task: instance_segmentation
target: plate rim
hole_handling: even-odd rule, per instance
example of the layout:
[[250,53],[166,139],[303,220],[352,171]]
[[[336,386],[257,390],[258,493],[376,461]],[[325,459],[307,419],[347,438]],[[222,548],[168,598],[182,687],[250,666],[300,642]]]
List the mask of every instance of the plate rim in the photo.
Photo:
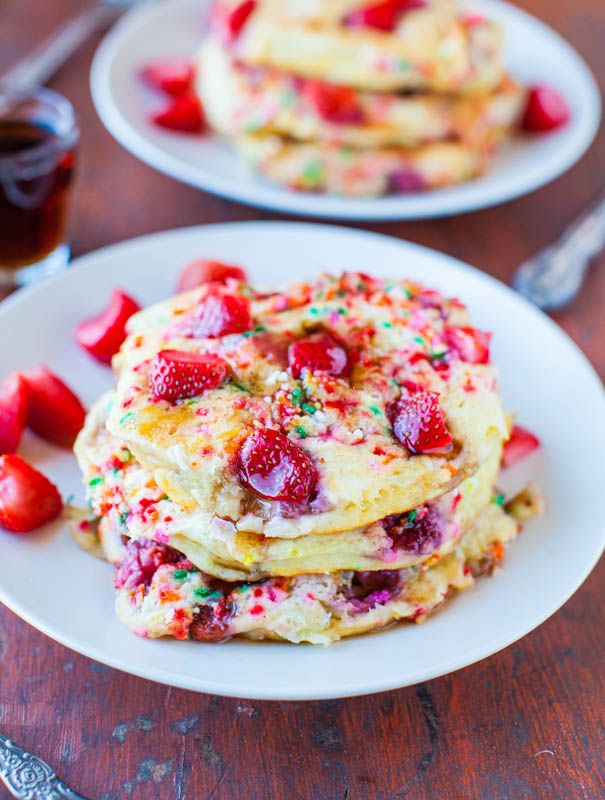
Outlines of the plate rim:
[[277,212],[302,215],[309,218],[360,221],[377,221],[416,220],[446,217],[496,206],[536,191],[567,172],[587,152],[599,129],[602,111],[600,91],[594,75],[583,57],[562,35],[536,17],[504,0],[483,0],[484,4],[504,9],[511,18],[516,17],[565,50],[582,76],[583,89],[590,98],[582,131],[573,147],[537,179],[524,180],[520,178],[513,185],[489,188],[477,199],[471,189],[481,190],[481,179],[442,191],[462,193],[457,197],[439,196],[439,190],[414,199],[428,207],[414,211],[410,197],[398,198],[351,199],[301,192],[291,192],[258,179],[250,184],[239,185],[235,179],[207,174],[192,174],[190,165],[149,140],[140,129],[130,124],[121,114],[113,99],[109,80],[113,62],[125,43],[147,20],[167,14],[170,6],[188,6],[193,0],[174,0],[163,5],[156,1],[147,6],[135,7],[125,14],[103,39],[96,50],[90,70],[90,89],[96,111],[104,126],[117,142],[136,158],[156,170],[178,181],[213,195],[254,207]]
[[[496,637],[487,644],[475,647],[471,654],[467,652],[434,670],[428,668],[407,677],[402,684],[395,676],[370,685],[341,685],[338,690],[308,691],[304,686],[280,695],[252,684],[230,689],[206,675],[202,687],[199,680],[168,673],[166,669],[146,662],[139,667],[117,657],[107,656],[100,647],[76,642],[70,635],[63,634],[57,624],[48,624],[34,613],[22,609],[6,591],[0,581],[0,601],[27,623],[59,643],[94,660],[130,674],[170,686],[228,697],[264,700],[298,701],[342,698],[367,695],[398,689],[454,672],[497,653],[528,635],[559,610],[581,586],[599,561],[605,545],[605,526],[601,526],[600,543],[596,541],[593,557],[586,562],[570,589],[557,599],[557,605],[541,615],[520,633]],[[100,258],[110,258],[114,252],[157,240],[202,235],[207,231],[232,229],[236,233],[254,229],[281,228],[286,230],[309,231],[357,238],[376,239],[397,245],[411,257],[416,251],[450,264],[508,294],[527,308],[542,323],[546,323],[565,345],[572,350],[599,392],[605,409],[605,389],[592,364],[569,335],[549,317],[497,278],[469,264],[438,250],[384,234],[337,225],[272,220],[216,223],[176,228],[136,237],[106,246],[82,256],[72,263],[77,271],[95,269],[95,262]],[[14,295],[0,305],[0,326],[4,316],[29,301],[32,296],[44,293],[48,286],[69,282],[74,271],[71,267],[64,272]]]

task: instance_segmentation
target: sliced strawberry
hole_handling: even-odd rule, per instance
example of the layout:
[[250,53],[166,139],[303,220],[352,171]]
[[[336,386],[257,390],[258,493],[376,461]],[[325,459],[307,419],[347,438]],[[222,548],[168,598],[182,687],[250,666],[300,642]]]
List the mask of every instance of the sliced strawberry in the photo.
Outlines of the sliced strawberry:
[[126,323],[131,316],[140,310],[139,304],[128,295],[119,290],[114,290],[107,307],[96,315],[79,323],[76,329],[76,339],[82,348],[89,352],[94,358],[103,363],[110,364],[113,355],[118,351],[126,336]]
[[228,279],[232,279],[243,282],[247,281],[247,276],[244,270],[240,267],[227,264],[218,261],[206,259],[201,259],[193,261],[185,267],[179,276],[176,289],[177,292],[184,292],[198,287],[207,283],[220,283],[224,284]]
[[171,401],[198,396],[205,390],[215,388],[226,380],[228,373],[228,365],[219,357],[212,354],[198,354],[172,350],[165,350],[160,352],[152,359],[149,370],[149,384],[152,393],[156,398]]
[[444,454],[452,450],[453,438],[446,425],[437,393],[421,390],[402,395],[392,407],[391,412],[394,436],[413,454]]
[[363,120],[363,110],[359,102],[356,92],[352,88],[316,81],[306,81],[304,88],[304,93],[320,116],[326,121],[337,124],[360,124]]
[[345,17],[345,24],[350,27],[369,27],[384,31],[390,31],[394,30],[401,15],[406,11],[421,8],[426,5],[426,0],[386,0],[352,12]]
[[189,91],[174,98],[166,108],[152,116],[152,121],[157,125],[172,130],[181,132],[194,133],[202,132],[206,125],[204,114],[200,101],[193,92]]
[[141,79],[153,88],[158,89],[172,96],[177,96],[185,93],[191,88],[194,76],[193,66],[189,60],[183,58],[175,57],[151,63],[142,68],[140,72]]
[[252,12],[254,11],[257,4],[255,0],[245,0],[227,13],[224,26],[227,37],[229,41],[233,41],[238,37]]
[[33,431],[43,438],[65,448],[71,447],[84,423],[86,412],[80,400],[62,380],[42,365],[22,374],[28,385],[29,395],[29,403],[28,422]]
[[445,331],[446,340],[449,348],[455,352],[462,361],[475,364],[485,364],[489,362],[490,354],[490,342],[492,337],[491,333],[482,331],[471,327],[451,326],[446,326]]
[[114,577],[114,585],[116,589],[134,589],[141,585],[148,587],[151,583],[156,571],[165,564],[176,564],[182,559],[182,555],[177,551],[167,545],[147,539],[143,538],[137,540],[131,539],[125,545],[121,561],[116,566]]
[[249,330],[253,325],[249,303],[246,299],[231,294],[210,294],[205,297],[185,318],[174,326],[171,332],[189,338],[218,338],[229,334],[242,333]]
[[14,453],[18,446],[24,429],[27,423],[29,396],[27,384],[19,374],[15,373],[6,378],[0,385],[0,454]]
[[289,347],[288,358],[291,372],[294,377],[300,377],[302,370],[306,368],[313,372],[323,372],[336,377],[350,374],[351,366],[347,352],[329,333],[318,333],[297,341]]
[[535,450],[540,447],[540,441],[534,434],[521,426],[515,425],[509,439],[505,444],[502,459],[502,466],[506,468],[512,466]]
[[309,456],[297,445],[280,432],[267,428],[256,430],[247,438],[239,452],[239,476],[242,484],[266,499],[296,503],[301,503],[309,497],[317,481],[318,473]]
[[544,85],[536,85],[530,89],[524,114],[521,125],[524,130],[531,132],[547,132],[558,128],[567,123],[570,117],[570,110],[564,97],[554,88]]
[[56,518],[62,510],[62,500],[57,488],[43,475],[17,455],[2,455],[0,459],[0,524],[8,530],[19,533],[32,531]]

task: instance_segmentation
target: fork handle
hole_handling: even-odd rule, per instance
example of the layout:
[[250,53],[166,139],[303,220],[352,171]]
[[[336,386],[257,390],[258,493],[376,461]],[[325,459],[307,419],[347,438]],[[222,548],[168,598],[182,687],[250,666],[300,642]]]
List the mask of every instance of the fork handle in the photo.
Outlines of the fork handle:
[[543,309],[553,309],[562,307],[571,301],[580,289],[591,260],[605,248],[605,195],[566,229],[557,241],[520,266],[515,276],[514,283],[515,288]]
[[50,765],[41,759],[25,751],[6,738],[0,735],[0,784],[4,783],[7,789],[16,800],[86,800],[83,796],[76,793],[59,779]]

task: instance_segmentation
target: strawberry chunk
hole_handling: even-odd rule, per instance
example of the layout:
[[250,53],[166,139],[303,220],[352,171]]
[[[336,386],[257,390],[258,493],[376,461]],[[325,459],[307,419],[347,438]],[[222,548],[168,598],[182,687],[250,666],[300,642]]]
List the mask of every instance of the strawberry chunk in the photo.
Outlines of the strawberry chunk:
[[280,432],[267,428],[256,430],[247,438],[239,452],[238,461],[239,478],[242,484],[265,499],[295,503],[301,503],[308,499],[318,479],[317,470],[308,455],[297,445]]
[[442,410],[439,404],[439,395],[433,392],[420,390],[402,395],[396,402],[391,410],[393,430],[395,437],[413,454],[444,454],[451,451],[453,444],[453,438],[446,425]]
[[554,88],[544,85],[536,85],[530,89],[524,114],[521,125],[524,130],[531,132],[547,132],[561,127],[568,122],[570,115],[569,107],[564,97]]
[[189,60],[183,58],[175,57],[151,63],[142,68],[140,72],[141,79],[150,86],[173,96],[177,96],[185,93],[191,88],[194,76],[193,66]]
[[471,327],[451,326],[446,326],[445,331],[446,340],[449,348],[454,351],[462,361],[474,364],[485,364],[489,362],[490,352],[491,333],[482,331]]
[[421,8],[426,5],[426,0],[386,0],[352,12],[345,17],[345,24],[350,27],[368,27],[384,31],[390,31],[394,30],[401,15],[406,11]]
[[538,438],[528,430],[515,424],[509,439],[505,444],[502,459],[502,467],[507,468],[512,466],[535,450],[540,447],[540,442]]
[[28,386],[29,402],[28,422],[31,429],[41,437],[62,447],[70,448],[84,423],[86,412],[81,402],[71,389],[57,376],[42,365],[22,374]]
[[218,338],[229,334],[242,333],[251,329],[253,325],[249,303],[246,299],[230,294],[209,294],[181,321],[171,328],[173,333],[189,338]]
[[165,350],[158,353],[151,362],[149,370],[149,383],[152,394],[158,399],[171,401],[198,396],[208,389],[212,389],[225,382],[228,375],[228,365],[219,357],[212,354],[198,354],[172,350]]
[[17,455],[2,455],[0,459],[0,524],[9,531],[21,533],[31,531],[53,520],[60,514],[63,504],[57,488],[43,475]]
[[326,121],[337,124],[360,124],[363,120],[363,111],[355,91],[349,87],[339,86],[318,81],[307,81],[304,88],[304,93],[320,116]]
[[292,375],[298,378],[305,368],[313,372],[322,372],[337,377],[350,374],[351,366],[347,352],[336,340],[333,336],[327,333],[318,333],[297,341],[289,347],[288,354],[289,365]]
[[96,315],[79,323],[76,329],[76,339],[79,345],[101,363],[110,364],[113,356],[118,351],[126,336],[126,323],[131,316],[140,310],[139,304],[128,295],[119,290],[114,290],[110,298],[108,306]]
[[174,98],[167,107],[152,116],[152,121],[158,126],[181,132],[194,133],[202,132],[206,126],[206,122],[200,101],[193,92],[189,91]]
[[177,551],[167,545],[147,539],[142,538],[137,540],[131,539],[126,543],[121,561],[116,566],[114,577],[114,585],[117,590],[124,588],[131,590],[141,585],[148,587],[151,583],[156,571],[165,564],[176,564],[182,559],[182,555]]
[[256,0],[245,0],[228,12],[224,21],[224,25],[225,31],[228,41],[233,41],[237,39],[251,14],[255,10],[256,4]]
[[0,454],[14,453],[18,446],[24,429],[27,423],[29,397],[27,384],[19,374],[15,373],[6,378],[0,385]]
[[176,292],[182,292],[187,291],[198,287],[207,283],[219,283],[224,284],[229,279],[246,282],[247,278],[246,272],[240,267],[213,260],[203,259],[193,261],[185,267],[179,276],[177,283]]

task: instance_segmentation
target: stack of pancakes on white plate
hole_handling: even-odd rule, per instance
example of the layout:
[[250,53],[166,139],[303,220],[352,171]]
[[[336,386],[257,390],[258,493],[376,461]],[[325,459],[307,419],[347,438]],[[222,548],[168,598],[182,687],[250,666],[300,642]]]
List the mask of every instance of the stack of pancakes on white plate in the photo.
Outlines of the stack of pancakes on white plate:
[[[218,641],[235,635],[325,644],[403,619],[421,621],[455,589],[471,587],[476,576],[495,567],[519,529],[518,510],[526,518],[538,505],[531,493],[505,504],[496,489],[503,447],[511,425],[502,409],[496,372],[489,362],[489,335],[472,328],[464,305],[407,280],[381,280],[357,272],[339,276],[319,275],[315,281],[291,285],[280,291],[258,291],[243,281],[209,284],[148,308],[130,319],[127,338],[113,362],[116,387],[96,403],[75,446],[95,520],[78,525],[78,540],[116,564],[117,613],[124,623],[141,636]],[[154,382],[154,365],[166,350],[186,356],[202,354],[220,364],[211,387],[167,399]]]
[[518,127],[526,102],[526,91],[506,74],[502,59],[502,31],[498,25],[450,0],[259,0],[218,0],[213,7],[207,32],[196,60],[197,90],[210,125],[229,140],[251,165],[267,179],[294,189],[360,197],[429,190],[454,185],[483,174],[497,146]]

